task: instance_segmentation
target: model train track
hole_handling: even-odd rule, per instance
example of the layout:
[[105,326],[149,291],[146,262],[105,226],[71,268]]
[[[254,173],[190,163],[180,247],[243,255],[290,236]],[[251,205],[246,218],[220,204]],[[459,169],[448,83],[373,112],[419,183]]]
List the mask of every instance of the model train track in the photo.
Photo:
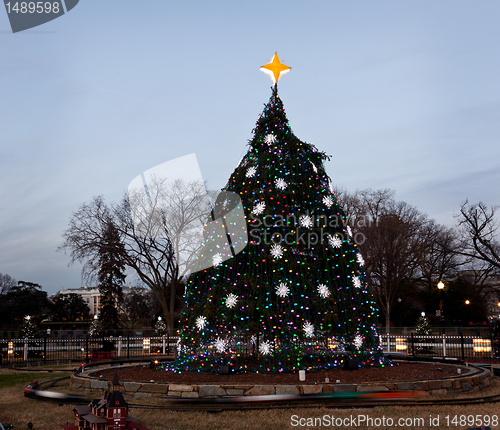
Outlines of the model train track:
[[[158,397],[162,404],[152,405],[129,403],[129,408],[155,410],[218,412],[232,410],[272,409],[329,407],[336,408],[370,408],[386,406],[420,406],[453,405],[472,405],[494,403],[500,402],[500,394],[479,397],[451,399],[430,399],[420,396],[419,392],[393,391],[390,392],[336,393],[330,393],[295,395],[274,395],[192,399],[168,397]],[[60,404],[88,404],[93,398],[83,395],[63,393],[47,390],[69,377],[64,377],[41,383],[33,382],[24,389],[25,396],[35,400]]]

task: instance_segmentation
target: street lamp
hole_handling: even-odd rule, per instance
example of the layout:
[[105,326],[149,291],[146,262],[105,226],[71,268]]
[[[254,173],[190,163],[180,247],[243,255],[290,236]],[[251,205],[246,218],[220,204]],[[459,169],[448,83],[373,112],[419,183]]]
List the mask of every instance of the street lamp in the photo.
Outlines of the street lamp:
[[470,304],[470,300],[467,299],[465,302],[466,305],[469,305]]
[[[442,292],[445,286],[443,282],[440,280],[437,285],[437,288],[441,291],[440,295],[439,310],[439,314],[441,325],[442,326],[443,326],[444,316],[443,311],[443,307]],[[444,330],[443,328],[443,332],[444,334]]]
[[401,327],[401,306],[399,306],[401,304],[402,300],[400,297],[396,300],[398,301],[398,306],[399,320],[399,327]]

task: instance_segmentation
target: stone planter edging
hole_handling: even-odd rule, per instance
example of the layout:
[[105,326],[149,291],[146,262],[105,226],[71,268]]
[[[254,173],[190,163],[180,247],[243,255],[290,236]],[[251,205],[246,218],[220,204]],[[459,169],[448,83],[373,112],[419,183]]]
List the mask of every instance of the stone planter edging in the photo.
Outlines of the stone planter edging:
[[[421,391],[429,395],[438,396],[481,389],[490,385],[492,380],[492,375],[490,370],[482,368],[471,368],[466,374],[440,379],[415,381],[360,383],[347,384],[325,383],[311,385],[305,384],[271,384],[267,385],[259,384],[177,384],[145,382],[121,381],[121,393],[135,397],[134,398],[155,396],[159,395],[186,398],[202,398],[284,394],[308,394],[354,392],[392,391],[409,390]],[[75,389],[93,390],[110,390],[111,381],[92,378],[91,373],[84,372],[78,375],[72,375],[70,386]]]

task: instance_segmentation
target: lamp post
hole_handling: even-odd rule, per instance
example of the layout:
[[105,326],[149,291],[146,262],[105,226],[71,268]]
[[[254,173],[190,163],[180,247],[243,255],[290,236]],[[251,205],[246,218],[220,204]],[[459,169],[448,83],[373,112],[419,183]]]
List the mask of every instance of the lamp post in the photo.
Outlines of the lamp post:
[[399,321],[399,327],[401,327],[401,307],[400,305],[402,301],[402,300],[400,297],[396,300],[398,301],[398,305]]
[[443,308],[442,291],[443,291],[445,286],[443,282],[440,280],[437,285],[437,287],[440,291],[439,313],[440,320],[443,331],[444,333],[444,315]]
[[471,302],[470,301],[469,299],[466,299],[464,303],[465,303],[466,307],[466,311],[467,319],[471,320],[471,314],[469,306]]

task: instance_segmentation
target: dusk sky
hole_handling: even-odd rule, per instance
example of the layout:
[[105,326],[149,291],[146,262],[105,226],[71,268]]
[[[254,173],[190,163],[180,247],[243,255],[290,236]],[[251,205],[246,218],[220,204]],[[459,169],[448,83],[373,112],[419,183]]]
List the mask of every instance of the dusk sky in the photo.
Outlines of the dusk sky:
[[396,199],[410,203],[443,225],[454,226],[454,216],[465,199],[500,205],[500,34],[498,1],[425,0],[413,1],[241,1],[80,0],[79,4],[64,16],[32,29],[13,34],[6,13],[0,9],[0,216],[0,272],[16,279],[39,283],[49,293],[82,286],[80,264],[68,268],[69,256],[56,251],[72,214],[82,204],[101,194],[110,202],[119,201],[133,178],[156,165],[195,152],[203,176],[211,190],[222,188],[244,153],[258,117],[271,94],[271,79],[259,70],[277,51],[281,61],[293,68],[279,83],[279,92],[295,135],[333,157],[325,165],[334,185],[349,190],[390,188],[396,192]]

